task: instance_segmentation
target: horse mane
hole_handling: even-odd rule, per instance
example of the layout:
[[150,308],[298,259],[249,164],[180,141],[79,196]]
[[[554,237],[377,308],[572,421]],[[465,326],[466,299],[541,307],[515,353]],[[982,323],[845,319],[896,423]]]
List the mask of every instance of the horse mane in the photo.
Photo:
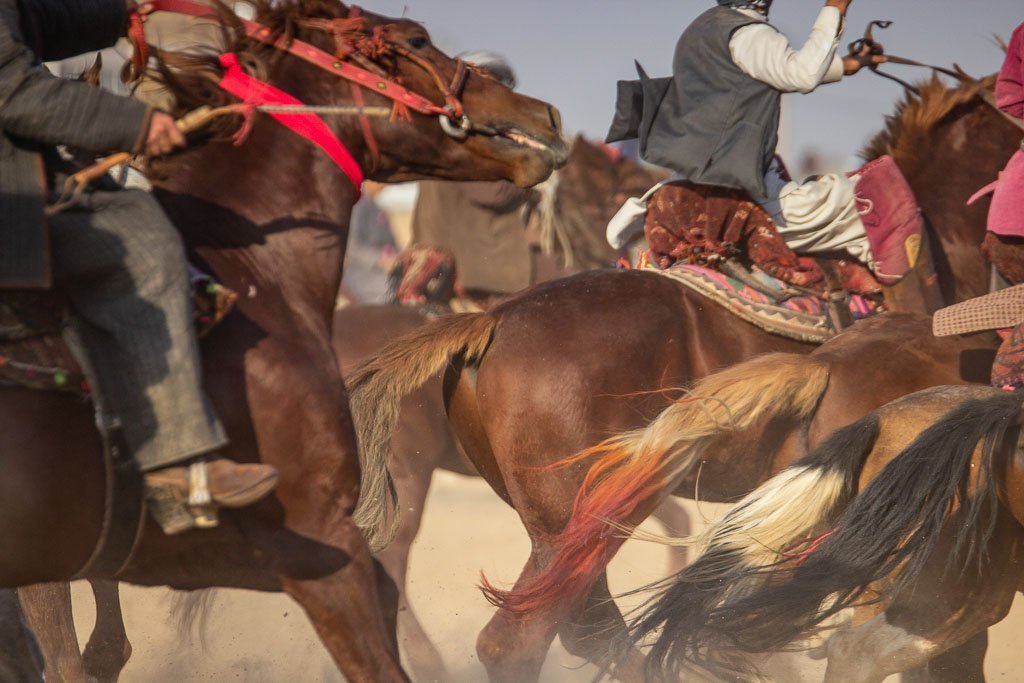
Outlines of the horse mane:
[[[233,103],[233,98],[216,85],[222,72],[218,57],[221,53],[229,52],[237,54],[241,63],[259,79],[266,81],[271,65],[285,54],[268,43],[251,38],[246,33],[242,23],[234,11],[221,0],[211,0],[211,14],[215,15],[220,28],[219,44],[202,46],[185,52],[155,50],[155,67],[148,70],[145,77],[156,84],[173,99],[175,114],[179,116],[200,106],[218,107]],[[331,19],[343,17],[347,7],[337,0],[248,0],[255,10],[255,20],[270,30],[273,36],[289,39],[298,37],[300,20],[316,18]],[[228,121],[216,133],[237,129],[237,122]],[[145,99],[146,93],[144,88],[138,92]],[[329,45],[317,46],[331,51]]]
[[904,162],[915,157],[921,153],[920,141],[958,109],[980,97],[983,92],[994,87],[996,77],[992,75],[976,81],[965,81],[952,88],[946,86],[936,74],[931,79],[917,84],[918,93],[907,91],[892,115],[886,117],[885,128],[873,137],[860,153],[863,159],[871,160],[886,154],[891,155],[900,167],[904,168]]

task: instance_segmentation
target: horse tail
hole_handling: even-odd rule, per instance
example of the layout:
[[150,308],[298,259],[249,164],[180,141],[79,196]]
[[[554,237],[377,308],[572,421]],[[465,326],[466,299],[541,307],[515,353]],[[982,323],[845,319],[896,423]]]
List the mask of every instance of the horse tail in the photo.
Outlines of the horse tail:
[[362,468],[361,491],[354,515],[355,522],[365,534],[372,549],[377,550],[386,546],[395,533],[399,517],[398,502],[388,465],[391,438],[397,423],[401,399],[424,384],[455,358],[461,356],[469,360],[481,358],[489,346],[498,320],[485,313],[467,313],[447,316],[432,321],[418,329],[385,345],[379,352],[362,362],[346,379],[350,394],[350,403],[359,443]]
[[[703,597],[680,601],[677,597],[694,591],[678,583],[651,604],[634,632],[637,639],[664,625],[652,650],[650,664],[662,672],[682,671],[688,663],[735,674],[749,668],[739,653],[773,652],[813,633],[838,612],[872,599],[870,586],[890,576],[894,580],[886,592],[892,596],[912,585],[934,557],[942,534],[952,532],[952,552],[948,553],[946,571],[966,571],[970,564],[985,565],[988,545],[995,531],[998,514],[999,467],[1016,440],[1006,436],[1020,425],[1021,400],[1009,394],[964,401],[926,430],[888,464],[839,516],[833,532],[815,542],[805,553],[787,556],[759,568],[749,568],[730,578],[731,585],[706,602]],[[704,602],[699,615],[688,611],[698,599]],[[958,515],[954,529],[949,523],[952,514]],[[980,442],[982,449],[977,462],[974,457]]]
[[177,618],[177,631],[179,639],[204,642],[206,637],[213,605],[218,594],[215,589],[202,589],[193,591],[175,592],[171,593],[169,612]]
[[664,593],[646,605],[632,625],[633,636],[638,641],[655,632],[663,632],[654,645],[649,661],[657,676],[664,674],[666,680],[679,679],[686,662],[712,671],[737,669],[733,661],[704,661],[705,651],[693,644],[691,634],[703,630],[708,616],[718,606],[760,585],[766,570],[778,564],[780,557],[802,557],[834,524],[834,520],[855,496],[860,473],[879,435],[879,418],[871,413],[855,423],[837,431],[810,454],[765,483],[742,500],[720,521],[707,530],[700,539],[701,553],[689,566],[663,584]]
[[697,383],[690,392],[663,411],[648,427],[620,434],[574,456],[560,464],[570,464],[596,457],[576,498],[571,517],[557,540],[555,556],[539,575],[510,591],[501,591],[484,581],[484,593],[493,604],[509,611],[526,612],[537,610],[569,595],[578,598],[586,593],[610,560],[619,545],[607,526],[629,527],[642,521],[634,518],[643,502],[667,495],[694,467],[703,452],[721,435],[745,429],[767,418],[790,416],[802,419],[813,412],[828,385],[828,365],[811,357],[778,353],[754,359],[709,376]]

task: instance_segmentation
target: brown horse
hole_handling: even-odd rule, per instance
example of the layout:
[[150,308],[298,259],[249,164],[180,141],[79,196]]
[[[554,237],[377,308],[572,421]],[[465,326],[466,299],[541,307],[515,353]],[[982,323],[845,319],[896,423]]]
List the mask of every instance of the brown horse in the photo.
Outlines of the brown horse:
[[[662,395],[735,363],[772,351],[810,352],[814,347],[765,333],[665,277],[636,271],[589,273],[536,287],[484,313],[442,319],[388,348],[353,377],[353,404],[365,448],[386,449],[399,398],[446,366],[446,402],[455,431],[467,454],[498,494],[517,509],[531,537],[533,550],[516,586],[521,588],[547,567],[587,470],[582,462],[554,476],[546,468],[616,432],[637,427],[653,417],[664,404]],[[978,97],[978,85],[947,89],[933,82],[905,102],[871,151],[890,150],[912,185],[929,220],[944,292],[949,300],[959,300],[987,292],[989,270],[979,250],[984,233],[985,207],[963,205],[981,180],[994,178],[1018,142],[1019,131]],[[607,659],[608,639],[586,638],[596,629],[613,640],[626,637],[625,624],[610,597],[603,569],[592,583],[581,588],[578,600],[559,597],[527,617],[510,610],[499,610],[478,639],[478,653],[494,680],[535,680],[556,632],[570,651],[601,664]],[[716,468],[706,465],[701,469],[700,496],[724,499],[747,492],[771,470],[767,462],[751,459]],[[617,664],[619,677],[638,679],[644,674],[638,656]],[[984,147],[966,151],[962,144],[969,134]]]
[[[241,462],[257,458],[275,465],[282,475],[274,498],[265,504],[226,515],[219,529],[170,537],[148,525],[130,564],[114,578],[142,584],[191,588],[227,586],[286,591],[304,608],[331,655],[349,680],[403,680],[394,637],[394,587],[373,559],[353,516],[360,488],[360,467],[343,383],[331,345],[331,322],[350,211],[357,192],[323,153],[267,118],[257,116],[245,145],[215,142],[162,163],[156,193],[183,235],[190,255],[242,295],[238,308],[203,344],[205,384],[233,442],[226,455]],[[82,572],[101,535],[106,495],[102,454],[90,409],[70,396],[5,388],[0,389],[0,425],[7,439],[0,511],[5,540],[0,558],[0,585],[13,586],[68,579]],[[379,154],[372,153],[357,119],[332,119],[331,128],[374,179],[383,181],[429,177],[511,180],[526,187],[544,179],[566,156],[557,112],[547,104],[519,95],[477,72],[469,72],[459,99],[478,129],[459,141],[443,131],[436,119],[413,114],[410,121],[370,121]],[[420,24],[365,14],[356,22],[344,22],[354,40],[374,40],[377,70],[437,102],[444,100],[439,84],[453,81],[457,63],[437,50]],[[230,47],[257,60],[270,82],[285,84],[294,96],[319,104],[352,106],[353,89],[335,76],[247,37],[224,13]],[[333,52],[335,38],[311,19],[345,20],[349,8],[331,0],[299,0],[257,6],[259,22]],[[218,72],[216,61],[195,60],[195,71],[177,72],[176,84],[205,83]],[[185,108],[201,102],[196,92],[177,91]],[[365,93],[370,104],[386,103],[382,95]]]
[[[440,373],[402,402],[400,421],[391,442],[389,466],[403,510],[394,540],[376,555],[400,589],[399,627],[404,653],[414,673],[427,680],[445,680],[446,673],[441,655],[431,643],[405,596],[409,551],[417,534],[434,469],[442,469],[464,475],[477,476],[476,470],[459,448],[445,415]],[[608,150],[579,136],[574,142],[567,164],[554,174],[545,223],[550,224],[557,236],[550,248],[564,273],[609,266],[619,254],[604,239],[604,228],[626,197],[640,194],[664,177],[662,173],[645,168],[633,160],[612,157]],[[335,312],[335,348],[344,376],[390,341],[425,324],[429,317],[413,309],[384,306],[353,306]],[[671,503],[657,508],[653,516],[676,533],[685,533],[689,525],[684,509]]]
[[[440,376],[404,400],[400,423],[392,441],[390,468],[403,512],[394,540],[376,555],[399,589],[398,628],[404,656],[414,676],[427,680],[444,680],[447,675],[441,655],[432,644],[405,595],[409,552],[420,525],[433,471],[438,468],[476,477],[476,471],[460,451],[446,420]],[[550,249],[567,271],[568,252],[572,254],[573,269],[610,264],[617,256],[604,239],[604,227],[625,197],[642,193],[665,175],[629,159],[615,157],[609,150],[580,136],[576,139],[566,165],[553,175],[550,202],[543,203],[547,224],[554,226],[559,238]],[[41,585],[21,590],[22,600],[50,667],[69,682],[86,680],[87,675],[102,681],[115,680],[132,652],[122,622],[116,582],[92,582],[97,609],[97,622],[83,655],[79,653],[71,612],[70,595],[66,585]],[[333,344],[344,375],[391,340],[426,323],[431,318],[416,308],[389,306],[352,306],[335,311]],[[673,533],[689,533],[689,519],[682,507],[669,500],[652,515]],[[685,565],[685,550],[673,552],[673,571]]]
[[658,631],[652,652],[652,676],[670,680],[688,667],[737,678],[751,675],[750,654],[776,651],[822,630],[840,612],[854,606],[854,625],[834,631],[823,649],[828,658],[827,681],[871,683],[939,657],[948,660],[942,681],[984,681],[982,670],[969,677],[959,675],[951,649],[984,654],[985,630],[1005,617],[1024,576],[1020,568],[1024,557],[1024,481],[1018,439],[1022,423],[1022,398],[1000,390],[981,387],[937,387],[894,401],[830,437],[819,449],[752,493],[707,533],[707,548],[696,562],[670,581],[664,593],[648,604],[634,631],[637,639]]

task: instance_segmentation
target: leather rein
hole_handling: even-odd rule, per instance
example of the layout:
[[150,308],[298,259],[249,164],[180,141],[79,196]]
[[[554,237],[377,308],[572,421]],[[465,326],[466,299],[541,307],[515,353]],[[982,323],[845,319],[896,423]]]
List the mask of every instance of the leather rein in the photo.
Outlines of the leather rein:
[[[979,81],[965,72],[956,65],[951,69],[893,55],[887,54],[882,44],[876,41],[873,34],[874,28],[886,29],[892,25],[893,21],[875,20],[868,24],[864,36],[854,41],[849,44],[849,56],[856,57],[866,54],[874,56],[886,56],[886,63],[925,68],[950,77],[962,83],[975,84]],[[1015,126],[1024,131],[1024,121],[1011,116],[999,108],[992,94],[987,91],[980,91],[979,96],[982,100]],[[877,65],[868,67],[876,74],[899,84],[916,95],[920,94],[918,88],[898,77],[882,71]]]

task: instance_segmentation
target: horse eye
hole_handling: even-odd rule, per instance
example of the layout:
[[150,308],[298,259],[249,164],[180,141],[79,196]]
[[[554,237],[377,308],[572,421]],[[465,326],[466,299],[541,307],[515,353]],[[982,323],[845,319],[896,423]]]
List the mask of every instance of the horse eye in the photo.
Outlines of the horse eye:
[[414,49],[418,50],[426,47],[428,43],[428,39],[424,36],[420,35],[421,36],[413,36],[407,39],[407,44]]

